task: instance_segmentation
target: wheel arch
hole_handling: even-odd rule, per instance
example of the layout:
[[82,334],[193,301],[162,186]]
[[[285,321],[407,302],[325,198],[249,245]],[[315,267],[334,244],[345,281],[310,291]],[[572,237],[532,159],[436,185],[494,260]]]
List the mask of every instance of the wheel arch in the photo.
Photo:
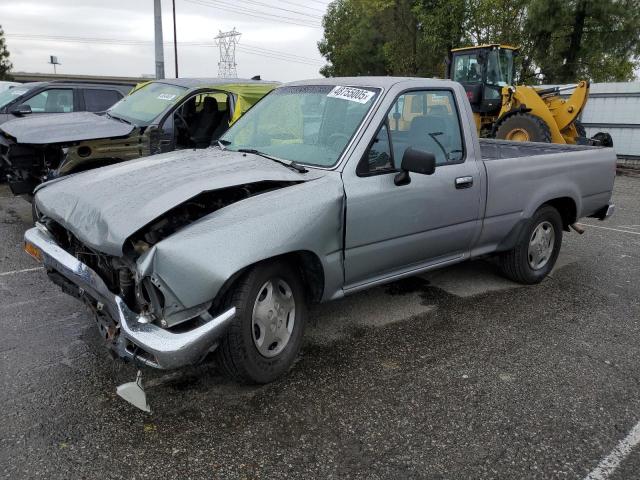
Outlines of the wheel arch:
[[569,231],[569,226],[577,221],[577,205],[573,198],[566,196],[552,199],[547,201],[538,208],[547,205],[554,207],[558,211],[561,216],[564,230]]
[[314,303],[318,303],[322,300],[325,288],[325,273],[323,264],[317,254],[309,250],[297,250],[262,259],[246,266],[237,271],[231,275],[219,290],[213,303],[214,308],[222,304],[226,296],[232,289],[236,283],[246,272],[260,264],[280,261],[285,262],[293,266],[300,274],[309,300]]

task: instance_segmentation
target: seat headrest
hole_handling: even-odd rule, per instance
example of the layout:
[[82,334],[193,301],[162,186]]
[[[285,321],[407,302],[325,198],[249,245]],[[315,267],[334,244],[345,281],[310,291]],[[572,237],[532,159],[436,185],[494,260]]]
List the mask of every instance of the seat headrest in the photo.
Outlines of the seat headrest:
[[196,99],[197,98],[193,97],[186,102],[183,110],[184,114],[188,116],[194,114],[196,110]]
[[441,131],[446,128],[446,122],[442,117],[438,116],[429,115],[427,116],[420,116],[414,118],[410,125],[409,132],[409,136],[422,136],[427,135],[430,133]]
[[447,107],[444,105],[432,105],[429,110],[429,114],[435,115],[439,115],[443,116],[449,114]]
[[217,100],[213,97],[205,97],[203,103],[203,111],[207,113],[211,113],[219,111],[218,110],[218,104]]

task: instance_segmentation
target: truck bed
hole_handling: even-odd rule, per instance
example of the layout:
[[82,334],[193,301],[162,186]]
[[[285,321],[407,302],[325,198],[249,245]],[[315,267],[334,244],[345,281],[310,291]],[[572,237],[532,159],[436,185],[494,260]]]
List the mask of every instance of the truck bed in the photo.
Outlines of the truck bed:
[[471,255],[475,256],[496,251],[515,225],[531,217],[536,209],[550,199],[566,200],[575,205],[575,219],[590,215],[607,205],[610,198],[615,174],[616,157],[614,149],[579,145],[567,145],[480,139],[481,156],[486,176],[486,203],[482,233]]
[[551,144],[528,142],[517,142],[505,140],[487,139],[479,139],[480,144],[482,160],[487,161],[509,158],[513,158],[551,154],[571,151],[571,152],[591,150],[602,148],[593,146],[581,145]]

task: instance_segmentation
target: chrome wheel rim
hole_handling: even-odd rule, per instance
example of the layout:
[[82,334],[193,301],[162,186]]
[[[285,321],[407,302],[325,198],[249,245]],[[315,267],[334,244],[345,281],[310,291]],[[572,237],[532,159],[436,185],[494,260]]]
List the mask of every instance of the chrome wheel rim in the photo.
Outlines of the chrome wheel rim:
[[531,268],[535,270],[538,270],[544,267],[549,261],[553,252],[555,241],[555,233],[553,225],[547,221],[542,221],[534,230],[530,238],[528,250],[528,261]]
[[275,356],[282,352],[290,340],[295,321],[295,302],[292,290],[288,283],[279,277],[266,281],[259,291],[253,307],[252,318],[252,338],[259,353],[265,357],[270,358]]

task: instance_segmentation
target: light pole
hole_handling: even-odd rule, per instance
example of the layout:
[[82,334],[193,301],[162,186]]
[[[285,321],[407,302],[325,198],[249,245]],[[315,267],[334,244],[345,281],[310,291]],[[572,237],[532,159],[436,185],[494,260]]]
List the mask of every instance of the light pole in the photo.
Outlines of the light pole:
[[175,76],[177,79],[179,75],[178,72],[178,59],[177,44],[176,23],[176,19],[175,0],[172,0],[173,16],[173,22],[174,44],[174,48],[175,70]]

